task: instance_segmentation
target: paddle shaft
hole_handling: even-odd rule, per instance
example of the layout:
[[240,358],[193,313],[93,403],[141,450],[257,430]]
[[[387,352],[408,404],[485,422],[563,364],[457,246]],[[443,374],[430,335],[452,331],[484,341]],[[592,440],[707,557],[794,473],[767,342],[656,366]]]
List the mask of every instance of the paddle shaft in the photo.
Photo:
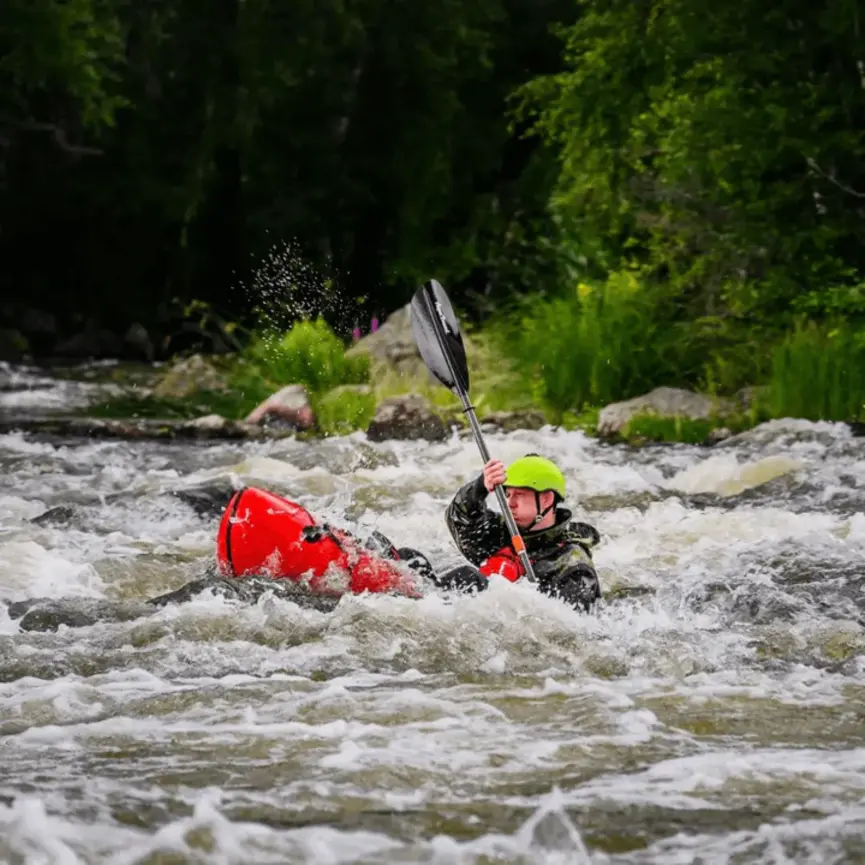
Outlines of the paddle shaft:
[[[460,378],[447,348],[438,315],[428,296],[425,297],[437,338],[454,383],[453,389],[460,399],[485,466],[491,458],[475,411],[464,388],[460,384]],[[503,487],[499,484],[495,489],[495,494],[508,530],[513,548],[517,554],[527,577],[530,582],[536,582],[534,571],[525,548],[525,544],[508,506]]]

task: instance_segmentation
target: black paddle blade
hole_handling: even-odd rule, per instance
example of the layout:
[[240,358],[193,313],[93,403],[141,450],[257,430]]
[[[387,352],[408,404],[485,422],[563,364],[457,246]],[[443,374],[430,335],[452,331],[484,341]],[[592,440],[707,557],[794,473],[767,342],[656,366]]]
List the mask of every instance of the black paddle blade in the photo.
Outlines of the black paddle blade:
[[412,328],[414,339],[422,358],[429,369],[442,384],[456,393],[469,394],[469,375],[466,354],[458,322],[446,293],[438,281],[430,280],[417,290],[411,302]]

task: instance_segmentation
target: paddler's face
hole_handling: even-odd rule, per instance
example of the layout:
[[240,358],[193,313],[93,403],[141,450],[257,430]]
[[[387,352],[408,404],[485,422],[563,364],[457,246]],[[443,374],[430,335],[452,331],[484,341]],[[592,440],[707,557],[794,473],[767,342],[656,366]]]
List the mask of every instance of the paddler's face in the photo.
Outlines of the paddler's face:
[[[520,529],[531,527],[538,513],[537,501],[534,489],[515,487],[507,487],[505,490],[508,506],[516,524]],[[555,493],[549,492],[540,493],[541,512],[545,510],[553,503]]]

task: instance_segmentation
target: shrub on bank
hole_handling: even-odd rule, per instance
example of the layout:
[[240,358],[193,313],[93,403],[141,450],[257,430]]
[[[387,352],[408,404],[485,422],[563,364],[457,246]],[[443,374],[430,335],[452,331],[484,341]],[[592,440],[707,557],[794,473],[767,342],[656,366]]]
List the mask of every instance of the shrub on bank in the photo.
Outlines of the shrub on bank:
[[366,429],[372,420],[376,405],[376,397],[371,389],[345,386],[326,392],[313,399],[313,406],[316,416],[319,430],[326,435],[343,435],[359,429]]
[[[229,385],[225,390],[215,391],[202,389],[184,398],[141,396],[133,388],[127,393],[87,408],[85,413],[103,417],[189,419],[215,412],[231,419],[241,419],[263,400],[287,384],[302,384],[306,386],[313,409],[318,413],[319,404],[330,391],[341,385],[366,384],[369,379],[369,361],[365,356],[346,357],[344,344],[322,318],[312,321],[300,321],[284,334],[254,334],[239,354],[231,358],[219,358]],[[368,411],[368,400],[349,394],[344,397],[354,408],[336,408],[333,398],[324,406],[323,415],[327,424],[330,417],[338,429],[344,429],[350,418],[355,417],[361,424]]]
[[821,327],[811,322],[801,322],[779,340],[772,355],[772,368],[767,409],[772,417],[798,417],[813,420],[858,421],[865,417],[865,331],[843,322]]
[[[601,282],[580,284],[566,295],[529,297],[495,317],[468,338],[473,401],[481,415],[487,411],[531,408],[543,410],[549,421],[594,431],[599,407],[669,385],[729,396],[744,385],[766,384],[758,403],[740,417],[697,422],[665,418],[639,418],[624,433],[628,440],[703,441],[714,426],[726,426],[736,432],[772,417],[860,421],[865,413],[865,331],[848,322],[822,326],[806,320],[784,330],[761,323],[749,327],[733,316],[689,320],[661,285],[640,283],[633,272],[620,272]],[[421,393],[449,417],[462,418],[457,398],[425,377],[408,379],[379,376],[369,390],[341,386],[369,383],[369,361],[366,356],[346,357],[344,343],[322,320],[299,322],[283,335],[254,335],[245,349],[227,363],[228,391],[202,392],[181,400],[123,397],[87,410],[103,416],[190,418],[213,412],[240,419],[264,398],[288,383],[306,385],[321,433],[340,434],[367,427],[378,399],[407,392]]]
[[255,335],[238,358],[231,375],[232,389],[246,394],[254,393],[257,401],[261,401],[279,388],[288,384],[303,384],[313,397],[340,385],[368,383],[369,377],[369,359],[363,355],[347,357],[344,344],[323,319],[319,319],[300,321],[282,336],[271,334]]
[[[575,417],[613,402],[628,399],[664,385],[682,387],[719,395],[731,395],[747,385],[766,385],[766,395],[742,420],[742,425],[752,425],[768,418],[797,417],[812,419],[856,421],[865,417],[865,330],[847,321],[831,323],[746,322],[730,314],[689,319],[662,285],[641,282],[632,271],[615,272],[605,282],[581,283],[563,296],[536,296],[521,300],[491,325],[501,354],[508,359],[512,375],[555,422],[573,423]],[[708,431],[697,427],[649,422],[643,436],[665,440],[698,440]]]
[[685,323],[676,320],[674,307],[660,286],[642,283],[632,271],[620,271],[601,282],[583,282],[562,296],[528,298],[504,314],[497,324],[500,351],[510,358],[514,372],[530,385],[537,402],[542,403],[558,421],[565,413],[636,396],[662,384],[692,383],[699,369],[693,335]]

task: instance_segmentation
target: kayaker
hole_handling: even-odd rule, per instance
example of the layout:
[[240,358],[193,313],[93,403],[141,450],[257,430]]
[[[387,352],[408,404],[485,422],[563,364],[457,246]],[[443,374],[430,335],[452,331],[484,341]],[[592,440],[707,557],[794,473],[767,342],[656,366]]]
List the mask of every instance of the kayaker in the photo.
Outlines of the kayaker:
[[[459,489],[446,512],[446,522],[460,551],[471,563],[437,575],[426,557],[412,547],[396,548],[384,535],[375,532],[362,544],[385,558],[397,559],[444,590],[468,591],[486,589],[491,578],[519,579],[523,569],[510,544],[504,518],[484,506],[487,496],[500,484],[505,486],[508,504],[525,542],[541,591],[579,609],[590,611],[601,594],[590,551],[601,539],[595,527],[571,520],[571,511],[562,506],[565,496],[565,481],[560,470],[551,461],[531,453],[506,467],[498,460],[490,460],[479,477]],[[9,616],[14,619],[29,615],[25,630],[53,630],[61,624],[75,625],[90,624],[99,620],[126,620],[166,604],[185,602],[207,590],[253,604],[265,592],[283,595],[296,602],[329,612],[338,602],[338,597],[297,592],[294,581],[265,578],[226,578],[212,572],[173,591],[137,604],[136,610],[128,610],[121,602],[115,616],[105,607],[112,602],[101,602],[90,610],[80,610],[80,599],[32,599],[10,605]]]
[[505,467],[501,461],[493,459],[486,464],[482,474],[459,489],[446,512],[446,522],[458,548],[470,563],[434,577],[434,581],[443,589],[484,590],[491,578],[502,577],[514,582],[524,575],[522,565],[511,545],[505,519],[485,506],[486,498],[499,485],[504,485],[508,505],[522,536],[541,591],[586,612],[590,611],[601,595],[597,574],[593,565],[591,550],[600,542],[600,535],[594,527],[585,523],[572,521],[572,511],[562,505],[566,492],[564,476],[554,462],[536,454],[528,454]]

